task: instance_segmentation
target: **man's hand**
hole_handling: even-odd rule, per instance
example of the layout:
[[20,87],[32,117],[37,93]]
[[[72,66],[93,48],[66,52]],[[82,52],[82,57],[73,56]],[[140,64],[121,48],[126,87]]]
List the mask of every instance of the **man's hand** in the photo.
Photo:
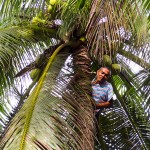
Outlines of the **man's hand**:
[[105,102],[96,104],[96,109],[102,108],[106,108],[111,106],[113,102],[113,100],[112,100]]
[[93,84],[97,84],[102,80],[100,78],[95,78],[97,79],[92,82]]

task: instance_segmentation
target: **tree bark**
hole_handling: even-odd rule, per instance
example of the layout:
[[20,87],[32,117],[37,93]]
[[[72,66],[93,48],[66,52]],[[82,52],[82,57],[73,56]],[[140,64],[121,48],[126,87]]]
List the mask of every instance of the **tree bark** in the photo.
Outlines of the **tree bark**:
[[[82,122],[87,122],[87,124],[83,124],[82,128],[82,132],[80,131],[79,131],[81,135],[80,135],[82,142],[82,148],[81,146],[80,150],[94,150],[94,123],[93,102],[91,98],[91,90],[90,71],[90,60],[87,52],[87,48],[82,46],[78,47],[80,48],[74,50],[73,55],[73,63],[75,70],[74,69],[75,74],[73,80],[79,87],[79,90],[81,87],[80,97],[82,97],[82,101],[79,102],[81,106],[79,111],[84,111],[84,115],[85,114],[82,119],[85,120]],[[80,122],[83,120],[79,120],[78,117],[76,121]],[[89,100],[87,97],[88,94]]]

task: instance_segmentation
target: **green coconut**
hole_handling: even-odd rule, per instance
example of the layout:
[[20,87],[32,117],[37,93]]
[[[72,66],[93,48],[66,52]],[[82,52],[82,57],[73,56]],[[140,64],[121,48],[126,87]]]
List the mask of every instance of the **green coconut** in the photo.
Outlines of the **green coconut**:
[[111,66],[112,62],[112,61],[109,55],[103,55],[103,62],[105,66]]
[[51,0],[48,2],[52,5],[54,5],[56,2],[56,0]]
[[32,80],[33,80],[39,77],[41,72],[41,70],[37,68],[35,69],[34,69],[30,72],[30,76]]
[[47,10],[49,11],[47,12],[51,12],[53,8],[52,5],[48,5]]
[[119,64],[112,64],[112,70],[113,74],[119,74],[121,71],[121,65]]

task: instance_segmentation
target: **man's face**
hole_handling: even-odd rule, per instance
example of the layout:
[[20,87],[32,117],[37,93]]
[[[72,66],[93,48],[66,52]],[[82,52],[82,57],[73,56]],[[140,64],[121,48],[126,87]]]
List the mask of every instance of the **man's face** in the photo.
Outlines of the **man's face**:
[[97,71],[97,80],[103,82],[107,80],[110,74],[110,72],[107,68],[103,68]]

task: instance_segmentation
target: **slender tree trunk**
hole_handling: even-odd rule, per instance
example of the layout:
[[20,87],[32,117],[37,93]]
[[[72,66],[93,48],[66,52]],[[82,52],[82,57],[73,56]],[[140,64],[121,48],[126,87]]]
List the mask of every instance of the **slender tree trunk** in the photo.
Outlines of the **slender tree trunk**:
[[[91,97],[91,93],[90,76],[90,60],[87,52],[87,48],[82,46],[78,47],[80,48],[74,50],[73,55],[73,63],[75,70],[75,74],[73,79],[75,83],[79,86],[79,90],[80,88],[85,92],[80,92],[80,97],[82,97],[82,101],[79,102],[81,106],[80,110],[78,111],[84,111],[84,115],[85,114],[82,118],[86,124],[83,124],[82,129],[82,133],[80,133],[80,137],[82,141],[82,148],[81,146],[80,150],[93,150],[94,148],[94,135],[93,137],[94,131],[94,117],[93,108],[92,104],[93,104]],[[82,120],[77,119],[78,122],[81,122]],[[86,97],[88,96],[89,98]]]

